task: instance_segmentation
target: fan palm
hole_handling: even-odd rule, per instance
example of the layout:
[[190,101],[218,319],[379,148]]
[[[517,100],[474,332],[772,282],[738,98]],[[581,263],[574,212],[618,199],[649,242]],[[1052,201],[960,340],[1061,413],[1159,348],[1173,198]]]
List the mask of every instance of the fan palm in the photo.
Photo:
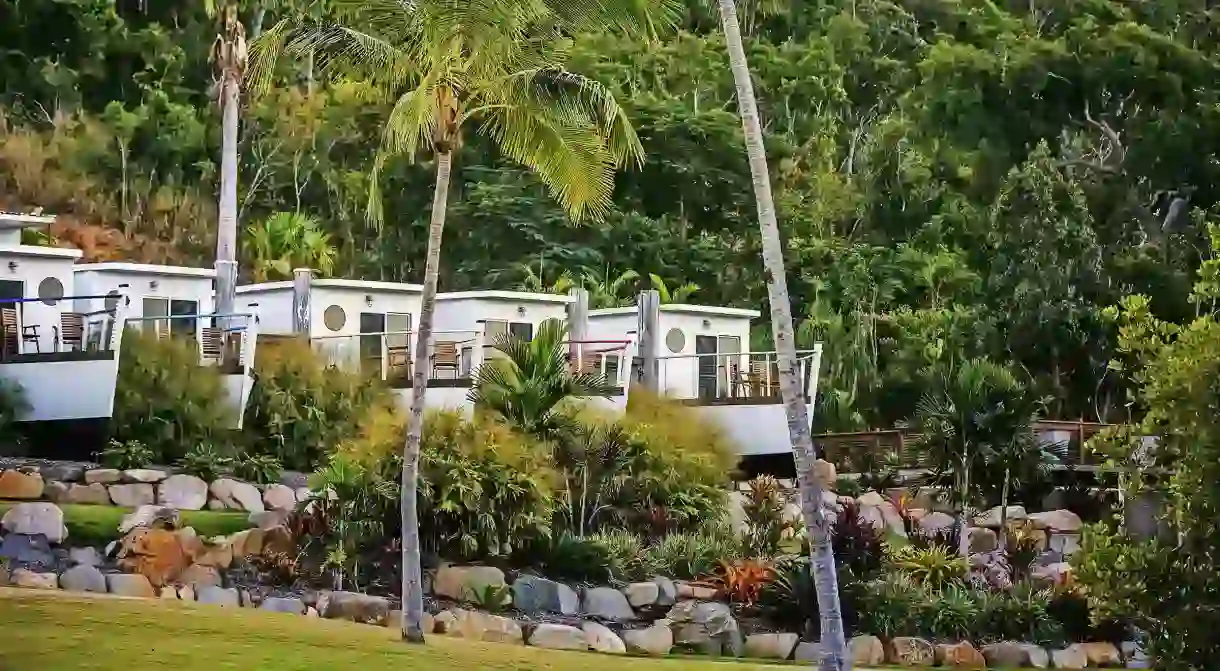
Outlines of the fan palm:
[[562,402],[572,397],[609,396],[613,390],[602,375],[570,371],[567,348],[563,345],[568,329],[561,321],[550,319],[541,323],[535,336],[528,341],[509,335],[503,336],[493,346],[502,356],[489,359],[478,370],[469,398],[477,407],[497,412],[525,432],[543,439],[556,439],[569,425],[568,416],[562,412]]
[[252,267],[252,275],[256,282],[290,278],[294,267],[308,267],[324,275],[333,274],[336,257],[336,252],[329,235],[321,229],[317,220],[307,215],[289,212],[280,212],[272,215],[262,225],[247,227],[245,239],[246,252]]
[[690,297],[700,289],[698,284],[688,282],[674,287],[671,289],[659,275],[650,273],[649,276],[651,282],[652,288],[658,292],[660,304],[683,303],[690,299]]
[[611,269],[608,265],[604,272],[590,269],[585,270],[581,279],[581,286],[589,291],[589,303],[591,308],[598,309],[621,307],[632,304],[633,300],[631,293],[635,282],[640,276],[638,272],[629,269],[613,276]]
[[675,0],[642,3],[596,0],[470,0],[463,2],[428,0],[337,0],[333,22],[321,23],[298,14],[280,21],[255,42],[251,76],[260,88],[269,83],[276,60],[283,54],[314,58],[317,73],[325,79],[363,77],[395,101],[384,125],[382,147],[376,159],[369,202],[369,218],[382,221],[377,174],[390,155],[430,152],[435,160],[436,178],[430,221],[402,479],[404,640],[422,641],[422,593],[416,501],[418,460],[440,251],[453,158],[468,131],[484,134],[509,158],[532,170],[573,218],[603,215],[610,207],[614,172],[626,164],[642,161],[642,147],[623,110],[605,86],[565,69],[575,31],[597,31],[649,36],[676,23],[681,4]]

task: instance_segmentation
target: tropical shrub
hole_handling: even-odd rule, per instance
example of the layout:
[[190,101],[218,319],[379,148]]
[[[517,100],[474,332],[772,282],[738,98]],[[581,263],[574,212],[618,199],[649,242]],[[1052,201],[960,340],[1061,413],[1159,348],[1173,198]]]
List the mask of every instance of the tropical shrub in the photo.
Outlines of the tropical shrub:
[[889,546],[888,564],[895,570],[907,576],[915,583],[935,590],[953,584],[962,583],[967,571],[966,559],[957,555],[955,551],[941,546],[936,546],[924,549],[909,545]]
[[876,635],[886,639],[898,636],[919,636],[922,628],[919,616],[921,608],[932,602],[932,594],[905,574],[895,573],[863,584],[860,599],[857,626],[858,632]]
[[445,558],[467,560],[510,555],[515,548],[535,538],[550,536],[552,514],[555,504],[555,475],[547,448],[523,437],[504,421],[483,412],[469,419],[455,412],[431,412],[426,418],[421,446],[419,494],[421,534],[426,547]]
[[202,442],[193,447],[179,460],[174,464],[180,471],[200,478],[209,483],[221,476],[232,473],[234,460],[227,449],[216,445],[210,442]]
[[647,565],[644,550],[644,545],[640,537],[628,531],[610,529],[593,534],[590,539],[604,549],[606,564],[613,579],[626,582],[646,579],[655,572]]
[[776,579],[776,571],[768,562],[758,559],[744,559],[733,561],[722,561],[715,576],[711,582],[717,589],[720,596],[730,602],[752,606],[758,602],[762,589]]
[[269,484],[279,482],[283,471],[280,461],[274,456],[262,454],[243,454],[235,458],[232,467],[232,471],[235,476],[246,481],[258,484]]
[[154,452],[140,441],[136,440],[121,442],[111,439],[105,449],[98,453],[99,462],[106,467],[123,470],[128,469],[143,468],[152,464],[155,458]]
[[214,367],[199,365],[199,356],[193,341],[177,337],[158,338],[150,332],[131,329],[123,336],[112,419],[112,438],[120,443],[140,442],[152,451],[154,463],[171,464],[182,458],[187,450],[203,442],[228,442],[231,438],[231,411],[225,404],[226,397],[220,372]]
[[566,533],[533,539],[517,549],[512,558],[514,565],[536,570],[548,578],[583,583],[605,583],[610,581],[613,575],[611,568],[612,562],[608,548],[592,537],[581,537]]
[[291,341],[260,348],[252,390],[247,405],[243,431],[247,450],[254,454],[263,454],[277,458],[284,468],[309,472],[326,463],[327,458],[343,443],[359,435],[371,413],[384,413],[395,407],[394,393],[379,382],[361,375],[330,366],[305,343]]
[[728,529],[710,528],[703,531],[671,533],[645,549],[644,562],[653,572],[670,577],[692,580],[712,576],[723,561],[734,561],[741,556],[741,541]]
[[973,634],[973,639],[985,642],[1005,640],[1027,641],[1044,645],[1064,644],[1063,628],[1060,622],[1050,616],[1049,606],[1053,597],[1053,591],[1038,588],[1027,582],[1017,584],[1012,590],[994,592],[984,591],[977,593],[980,612],[977,627]]
[[[853,503],[844,504],[836,518],[832,533],[832,545],[840,574],[846,573],[849,578],[857,580],[868,580],[874,577],[882,568],[885,556],[885,546],[882,532],[861,516],[858,505]],[[807,546],[801,554],[808,557]]]
[[771,476],[763,475],[749,481],[742,508],[745,525],[743,542],[745,554],[755,557],[773,557],[779,552],[781,542],[794,536],[797,530],[795,521],[785,519],[784,511],[785,499],[778,480]]

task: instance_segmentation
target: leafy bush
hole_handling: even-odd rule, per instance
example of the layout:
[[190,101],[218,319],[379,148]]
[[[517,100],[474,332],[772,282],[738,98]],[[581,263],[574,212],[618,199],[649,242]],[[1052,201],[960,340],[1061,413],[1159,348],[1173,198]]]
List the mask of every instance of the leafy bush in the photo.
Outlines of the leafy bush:
[[[868,580],[877,574],[883,565],[885,544],[882,533],[860,515],[859,507],[853,503],[843,506],[836,519],[832,534],[832,544],[836,560],[840,568],[840,573],[847,572],[850,577],[856,580]],[[801,554],[808,556],[808,546]]]
[[932,601],[930,592],[903,573],[895,573],[863,585],[858,614],[858,631],[889,639],[898,636],[918,636],[922,627],[919,619],[920,609]]
[[111,426],[113,439],[120,443],[141,442],[153,452],[152,463],[171,464],[182,458],[188,449],[202,442],[226,442],[231,435],[232,412],[225,404],[226,395],[220,373],[215,367],[199,365],[199,356],[193,341],[177,337],[160,338],[131,328],[123,335]]
[[1050,615],[1049,607],[1053,594],[1050,590],[1041,590],[1028,583],[1020,583],[1011,590],[998,592],[979,592],[980,616],[973,638],[984,642],[1006,640],[1028,641],[1044,645],[1060,644],[1064,642],[1063,626]]
[[268,455],[255,455],[247,454],[236,457],[232,469],[234,475],[246,481],[261,484],[269,484],[279,482],[283,471],[282,465],[276,457]]
[[948,585],[961,583],[967,571],[966,560],[950,550],[939,546],[923,549],[907,545],[890,548],[889,564],[894,568],[909,577],[916,583],[935,590]]
[[515,565],[529,567],[552,579],[591,583],[605,583],[610,581],[613,575],[611,567],[612,561],[608,548],[593,537],[580,537],[564,533],[556,536],[539,538],[523,546],[514,554],[513,561]]
[[680,579],[697,579],[712,576],[722,561],[733,561],[741,556],[741,543],[732,533],[722,529],[710,529],[705,531],[675,533],[665,536],[645,550],[645,564],[656,573]]
[[209,442],[204,442],[197,445],[185,454],[175,465],[179,469],[185,473],[198,477],[209,482],[232,472],[234,460],[226,451]]
[[[291,341],[260,348],[252,390],[247,405],[243,430],[249,452],[276,457],[285,468],[309,472],[326,463],[326,458],[343,443],[361,434],[369,417],[373,414],[391,412],[395,405],[394,393],[378,381],[330,366],[305,343]],[[401,433],[393,431],[393,440],[401,441]]]
[[116,469],[131,469],[147,467],[153,463],[155,456],[152,450],[145,446],[141,441],[135,440],[121,442],[111,439],[108,444],[98,455],[100,463],[105,466]]
[[1032,565],[1040,553],[1039,547],[1043,532],[1035,528],[1031,522],[1024,521],[1013,525],[1006,531],[1007,541],[1004,549],[1007,561],[1013,572],[1013,580],[1022,580],[1026,578]]
[[636,535],[624,530],[608,530],[593,534],[590,538],[605,550],[606,563],[612,578],[623,582],[642,580],[655,572],[646,564],[643,541]]
[[466,560],[509,555],[515,548],[535,538],[545,538],[551,534],[551,518],[555,503],[554,484],[555,478],[548,449],[524,438],[503,421],[482,412],[469,420],[458,413],[432,412],[426,419],[422,438],[419,488],[421,532],[424,541],[437,553],[448,558]]
[[782,541],[795,535],[796,528],[792,521],[785,519],[784,512],[785,501],[778,480],[771,476],[760,476],[748,481],[748,488],[742,508],[744,515],[745,526],[744,537],[744,551],[747,555],[755,557],[771,557],[778,553]]
[[756,559],[746,559],[729,562],[723,560],[712,583],[716,586],[721,597],[731,602],[753,606],[758,602],[762,589],[776,579],[776,571],[771,565],[764,561]]

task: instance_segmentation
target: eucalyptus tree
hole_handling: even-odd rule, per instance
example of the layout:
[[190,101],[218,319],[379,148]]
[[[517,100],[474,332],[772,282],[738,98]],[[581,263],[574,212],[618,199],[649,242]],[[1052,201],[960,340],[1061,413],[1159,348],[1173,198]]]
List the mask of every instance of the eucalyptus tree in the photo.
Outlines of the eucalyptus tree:
[[479,133],[496,145],[505,157],[530,169],[574,219],[599,218],[610,210],[615,172],[627,164],[641,164],[644,155],[638,137],[614,96],[600,83],[566,70],[574,33],[597,30],[647,38],[676,23],[681,4],[673,0],[636,3],[623,0],[470,0],[459,2],[431,0],[343,0],[334,4],[333,20],[319,21],[303,15],[288,16],[269,29],[255,45],[252,76],[260,88],[270,83],[275,62],[283,55],[313,59],[320,79],[361,78],[375,85],[394,104],[383,124],[382,142],[372,173],[368,217],[383,222],[377,176],[391,156],[430,154],[436,173],[428,235],[423,292],[415,346],[411,404],[404,448],[401,501],[403,537],[403,639],[422,643],[422,589],[417,501],[417,477],[429,354],[443,231],[454,158],[468,134]]

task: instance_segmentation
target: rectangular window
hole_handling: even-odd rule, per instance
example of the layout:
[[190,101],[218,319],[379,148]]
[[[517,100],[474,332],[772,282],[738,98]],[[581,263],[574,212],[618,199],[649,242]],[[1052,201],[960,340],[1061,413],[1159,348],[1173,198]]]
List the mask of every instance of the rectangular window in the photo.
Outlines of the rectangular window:
[[[169,320],[169,332],[173,335],[194,338],[196,331],[196,319],[192,317]],[[174,299],[169,301],[169,315],[183,317],[195,315],[199,312],[197,301]]]
[[[146,297],[142,299],[143,317],[147,318],[160,317],[165,317],[169,315],[170,304],[168,299],[157,297]],[[151,328],[158,338],[166,336],[170,333],[169,326],[169,320],[163,319],[143,322],[146,328]]]
[[511,336],[517,339],[523,340],[528,342],[532,340],[533,332],[533,323],[512,322],[508,326],[509,332]]
[[386,330],[386,314],[380,313],[360,312],[359,317],[359,339],[360,363],[361,371],[368,372],[376,372],[379,376],[381,368],[382,344],[382,335]]

